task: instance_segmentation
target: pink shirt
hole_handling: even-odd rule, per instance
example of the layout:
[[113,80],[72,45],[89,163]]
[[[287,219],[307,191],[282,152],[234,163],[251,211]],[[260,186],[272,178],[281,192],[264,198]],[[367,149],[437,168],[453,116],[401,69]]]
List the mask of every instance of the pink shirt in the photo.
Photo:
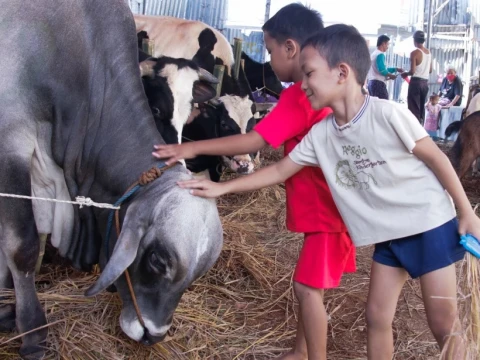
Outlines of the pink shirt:
[[426,106],[426,114],[424,128],[428,131],[435,131],[437,130],[439,117],[442,106],[438,104],[437,105],[433,105],[429,102]]

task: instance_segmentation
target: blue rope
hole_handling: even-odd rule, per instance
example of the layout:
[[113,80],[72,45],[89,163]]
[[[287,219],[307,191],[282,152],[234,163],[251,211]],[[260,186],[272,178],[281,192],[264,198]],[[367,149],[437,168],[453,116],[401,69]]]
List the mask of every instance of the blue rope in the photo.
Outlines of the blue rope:
[[[105,241],[105,250],[106,252],[105,255],[108,262],[110,255],[109,248],[109,240],[115,211],[116,210],[112,209],[109,214],[107,223],[107,227]],[[141,186],[142,185],[138,184],[129,191],[126,193],[119,199],[115,202],[114,206],[119,206],[139,190]],[[164,163],[160,163],[157,165],[160,169],[166,166],[166,164]]]

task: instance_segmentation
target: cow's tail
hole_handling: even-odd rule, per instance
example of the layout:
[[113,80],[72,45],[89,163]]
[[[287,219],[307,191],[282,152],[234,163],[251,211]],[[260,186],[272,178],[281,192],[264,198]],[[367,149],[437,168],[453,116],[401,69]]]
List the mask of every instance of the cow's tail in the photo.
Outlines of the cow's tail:
[[450,137],[454,132],[459,132],[462,126],[464,121],[457,121],[453,122],[446,128],[445,133],[446,138]]

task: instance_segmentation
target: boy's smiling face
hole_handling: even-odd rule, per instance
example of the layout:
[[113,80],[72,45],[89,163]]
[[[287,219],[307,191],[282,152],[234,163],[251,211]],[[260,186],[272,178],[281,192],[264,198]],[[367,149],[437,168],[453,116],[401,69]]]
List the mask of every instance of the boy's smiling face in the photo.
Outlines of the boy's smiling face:
[[308,46],[301,51],[300,61],[304,75],[303,77],[302,88],[305,92],[311,104],[313,109],[317,110],[331,105],[339,88],[341,76],[340,77],[341,69],[330,69],[326,60],[320,55],[316,49],[310,46]]

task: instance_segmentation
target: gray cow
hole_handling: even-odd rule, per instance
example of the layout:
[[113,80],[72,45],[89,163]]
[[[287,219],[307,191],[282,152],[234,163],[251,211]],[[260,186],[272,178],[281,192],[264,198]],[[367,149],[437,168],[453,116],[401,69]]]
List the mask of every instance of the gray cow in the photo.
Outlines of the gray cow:
[[[78,196],[90,197],[98,202],[114,203],[143,172],[158,165],[151,155],[153,144],[164,143],[155,126],[141,83],[134,20],[124,0],[12,0],[2,4],[0,11],[0,115],[0,192],[71,200]],[[189,178],[185,167],[178,165],[168,170],[158,179],[143,187],[123,205],[120,214],[123,227],[118,241],[113,230],[110,239],[104,240],[109,210],[0,197],[0,288],[15,288],[16,306],[0,305],[0,329],[16,327],[21,334],[46,324],[46,318],[35,292],[34,270],[39,251],[39,233],[51,233],[52,244],[78,268],[88,270],[99,261],[103,270],[97,282],[87,292],[88,296],[97,294],[114,283],[124,303],[120,323],[125,333],[134,340],[149,344],[162,340],[171,324],[173,313],[185,289],[212,266],[219,254],[222,244],[222,229],[218,213],[214,202],[194,197],[175,185],[178,180]],[[20,354],[24,359],[39,359],[43,356],[47,330],[43,329],[23,336]],[[123,273],[128,267],[145,327],[141,325],[133,306]],[[105,253],[105,240],[109,243],[110,255]]]

